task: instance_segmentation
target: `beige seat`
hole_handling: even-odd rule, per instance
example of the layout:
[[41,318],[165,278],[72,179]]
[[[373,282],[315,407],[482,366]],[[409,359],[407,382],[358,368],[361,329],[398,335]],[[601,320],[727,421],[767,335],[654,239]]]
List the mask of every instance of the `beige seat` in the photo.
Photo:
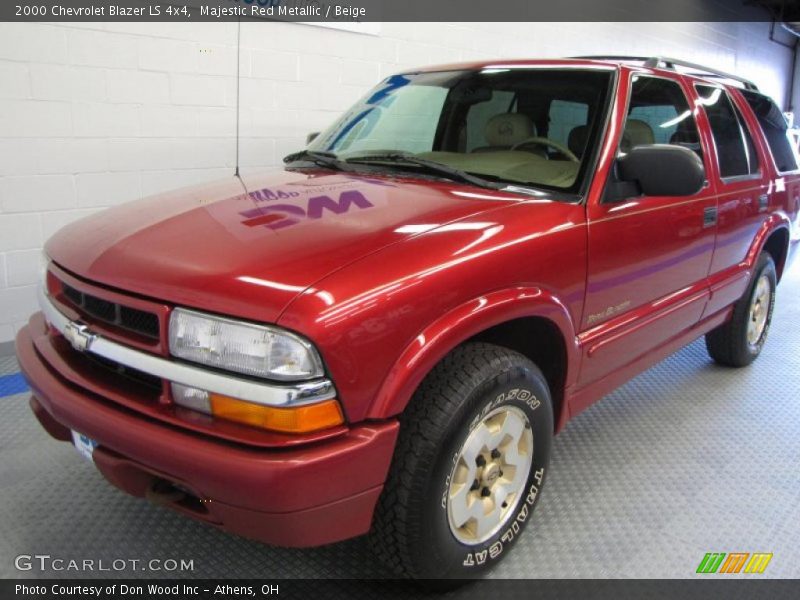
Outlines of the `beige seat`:
[[490,152],[508,150],[515,145],[536,136],[536,129],[533,122],[527,115],[519,113],[501,113],[490,118],[487,122],[484,133],[488,146],[475,148],[472,152]]
[[653,130],[647,122],[636,119],[627,119],[622,138],[621,146],[622,152],[628,152],[634,147],[642,145],[649,145],[655,143],[655,138]]

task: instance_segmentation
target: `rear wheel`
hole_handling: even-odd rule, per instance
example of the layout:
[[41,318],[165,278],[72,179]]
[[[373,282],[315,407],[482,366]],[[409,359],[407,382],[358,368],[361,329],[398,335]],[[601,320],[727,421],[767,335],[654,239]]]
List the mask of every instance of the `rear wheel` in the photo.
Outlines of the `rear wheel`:
[[770,254],[763,252],[759,257],[751,282],[742,298],[735,304],[731,320],[706,335],[706,346],[711,357],[719,364],[735,367],[745,366],[753,362],[760,353],[766,341],[772,318],[777,280],[774,262]]
[[538,368],[523,355],[489,344],[466,344],[449,355],[428,375],[401,418],[401,430],[393,465],[375,515],[371,544],[379,558],[398,574],[419,579],[459,579],[475,577],[504,557],[529,521],[541,491],[549,459],[553,428],[552,406],[547,382]]

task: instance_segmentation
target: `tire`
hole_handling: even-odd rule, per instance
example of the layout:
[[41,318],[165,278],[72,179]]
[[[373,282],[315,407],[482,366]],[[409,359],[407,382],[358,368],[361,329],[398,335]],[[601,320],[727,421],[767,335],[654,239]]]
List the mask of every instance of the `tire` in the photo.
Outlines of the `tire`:
[[759,355],[767,339],[773,313],[777,280],[774,261],[769,253],[762,252],[758,258],[752,279],[743,296],[735,303],[731,320],[708,333],[705,338],[709,355],[719,364],[732,367],[743,367],[753,362]]
[[[457,348],[429,373],[400,418],[400,432],[393,463],[373,520],[369,543],[380,560],[399,576],[430,581],[429,587],[450,587],[461,580],[478,577],[506,555],[530,520],[545,480],[553,434],[553,410],[547,382],[540,370],[523,355],[492,344],[472,343]],[[492,520],[462,519],[476,500],[491,507]],[[519,490],[504,499],[502,488]],[[468,466],[474,456],[475,468]]]

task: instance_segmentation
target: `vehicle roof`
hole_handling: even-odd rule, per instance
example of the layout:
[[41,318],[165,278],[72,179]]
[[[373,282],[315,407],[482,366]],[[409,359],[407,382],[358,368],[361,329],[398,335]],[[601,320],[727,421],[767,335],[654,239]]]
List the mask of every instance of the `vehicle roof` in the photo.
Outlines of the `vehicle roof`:
[[432,72],[455,70],[478,70],[494,68],[536,66],[604,66],[608,68],[618,68],[624,61],[614,61],[593,59],[571,58],[554,58],[524,59],[516,58],[514,59],[497,59],[433,65],[405,70],[404,73]]
[[540,67],[578,67],[583,66],[595,68],[602,68],[618,70],[622,68],[628,68],[636,71],[656,74],[671,77],[682,76],[705,83],[734,87],[740,89],[746,89],[745,80],[740,80],[734,76],[729,77],[722,77],[711,68],[708,74],[679,71],[674,68],[666,67],[653,67],[642,64],[645,59],[638,57],[580,57],[578,58],[498,59],[434,65],[404,70],[402,74],[465,70],[475,70],[509,68]]

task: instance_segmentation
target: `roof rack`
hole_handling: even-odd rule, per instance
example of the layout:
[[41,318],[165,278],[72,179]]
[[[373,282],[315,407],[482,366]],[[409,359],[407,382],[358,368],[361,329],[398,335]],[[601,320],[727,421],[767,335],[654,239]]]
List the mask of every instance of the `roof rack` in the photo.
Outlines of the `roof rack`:
[[608,60],[626,62],[642,62],[644,67],[653,68],[663,68],[676,70],[676,66],[684,67],[692,69],[698,72],[687,73],[690,75],[719,79],[727,79],[741,83],[745,89],[753,91],[758,91],[758,87],[751,80],[719,70],[683,60],[665,57],[659,57],[623,56],[612,55],[598,56],[593,55],[589,56],[577,56],[572,58],[602,60]]

